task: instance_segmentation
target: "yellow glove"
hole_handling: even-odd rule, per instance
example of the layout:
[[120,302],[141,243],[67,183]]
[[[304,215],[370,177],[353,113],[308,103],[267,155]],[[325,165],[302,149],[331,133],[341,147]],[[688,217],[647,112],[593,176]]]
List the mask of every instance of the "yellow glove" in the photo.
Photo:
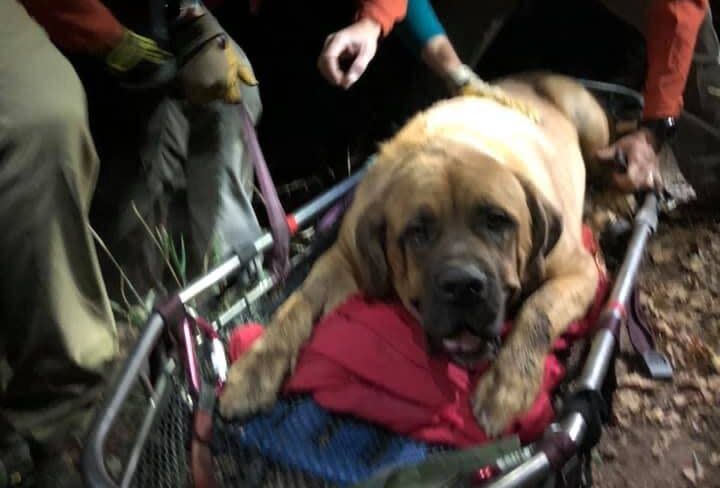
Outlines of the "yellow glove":
[[185,23],[177,29],[174,35],[174,42],[181,67],[178,76],[185,96],[191,103],[202,104],[217,100],[221,100],[228,103],[237,103],[241,101],[241,82],[252,87],[258,84],[251,67],[219,24],[208,12],[201,16]]
[[167,82],[172,78],[174,69],[174,59],[171,53],[159,47],[154,40],[140,35],[128,29],[124,29],[123,35],[120,41],[105,58],[105,62],[111,72],[123,82],[136,86],[157,84]]

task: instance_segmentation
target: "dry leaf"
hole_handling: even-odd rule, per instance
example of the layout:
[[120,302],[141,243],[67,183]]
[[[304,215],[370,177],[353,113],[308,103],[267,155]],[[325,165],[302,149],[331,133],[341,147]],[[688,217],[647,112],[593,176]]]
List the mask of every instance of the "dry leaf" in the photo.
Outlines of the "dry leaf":
[[683,408],[687,406],[688,402],[687,396],[683,394],[679,393],[674,395],[673,395],[672,399],[675,406],[682,409]]
[[604,459],[609,460],[617,459],[618,455],[617,449],[613,446],[608,444],[600,447],[599,450]]
[[627,410],[632,413],[638,413],[642,408],[642,398],[636,391],[630,390],[619,390],[617,393],[617,397],[618,405],[625,408]]
[[688,466],[688,467],[683,468],[682,471],[683,475],[694,485],[698,484],[697,483],[697,478],[694,470],[693,467]]
[[698,254],[693,254],[688,261],[683,262],[683,265],[689,270],[695,273],[699,273],[703,268],[703,262],[701,258]]
[[665,415],[663,411],[660,407],[656,407],[645,411],[645,415],[648,420],[659,423],[663,423],[665,419]]
[[618,388],[628,388],[646,391],[652,391],[657,389],[660,384],[656,381],[642,376],[636,373],[630,373],[618,378]]
[[671,411],[669,415],[665,416],[668,422],[671,426],[677,426],[681,424],[682,423],[682,419],[677,411]]
[[663,458],[664,450],[659,441],[655,441],[652,446],[651,451],[652,455],[656,458],[659,459]]
[[704,469],[697,456],[695,452],[693,452],[693,456],[694,468],[697,479],[700,480],[704,479]]
[[720,452],[714,452],[710,454],[710,464],[714,467],[720,467]]
[[652,260],[655,264],[664,264],[670,262],[674,260],[674,254],[670,248],[663,247],[658,244],[654,244],[649,248],[649,253]]
[[667,338],[672,338],[676,335],[674,331],[665,320],[659,319],[653,322],[653,324],[656,331],[663,336]]

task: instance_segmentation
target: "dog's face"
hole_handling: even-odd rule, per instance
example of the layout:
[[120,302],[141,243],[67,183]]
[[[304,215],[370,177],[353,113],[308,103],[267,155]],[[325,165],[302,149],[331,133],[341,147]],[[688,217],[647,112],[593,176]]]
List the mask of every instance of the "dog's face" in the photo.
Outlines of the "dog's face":
[[452,158],[442,152],[425,152],[409,159],[393,171],[379,198],[370,203],[358,222],[356,237],[359,254],[364,256],[366,275],[363,286],[369,293],[380,296],[395,292],[409,309],[417,311],[432,347],[445,350],[458,363],[468,365],[492,355],[497,348],[508,300],[517,297],[528,276],[558,239],[560,232],[559,218],[530,186],[526,185],[506,168],[486,156],[472,155],[466,159]]

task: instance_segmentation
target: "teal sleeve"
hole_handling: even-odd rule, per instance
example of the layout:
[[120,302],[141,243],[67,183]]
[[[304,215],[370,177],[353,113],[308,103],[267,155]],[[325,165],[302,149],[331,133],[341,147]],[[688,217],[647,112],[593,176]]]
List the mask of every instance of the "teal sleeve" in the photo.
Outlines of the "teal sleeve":
[[438,35],[445,35],[445,31],[436,14],[429,0],[408,0],[408,5],[406,17],[397,27],[398,33],[406,44],[415,55],[420,56],[422,50],[430,39]]

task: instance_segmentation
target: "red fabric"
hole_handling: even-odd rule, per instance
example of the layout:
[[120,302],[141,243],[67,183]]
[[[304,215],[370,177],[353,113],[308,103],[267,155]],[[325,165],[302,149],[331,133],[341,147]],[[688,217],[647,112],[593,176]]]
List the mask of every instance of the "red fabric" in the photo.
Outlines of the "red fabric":
[[[332,411],[350,414],[377,423],[394,431],[424,441],[463,447],[486,442],[487,437],[475,421],[470,406],[470,398],[478,379],[486,368],[469,371],[454,364],[446,357],[428,355],[423,330],[401,304],[373,302],[355,295],[317,324],[311,340],[301,352],[294,373],[284,386],[285,393],[310,393],[318,404]],[[551,401],[552,391],[559,385],[565,370],[556,356],[552,354],[546,359],[542,390],[529,412],[512,424],[507,431],[517,433],[524,443],[539,437],[554,417]],[[605,276],[602,272],[595,303],[584,320],[571,324],[566,335],[554,344],[555,352],[567,348],[571,340],[586,334],[600,311],[608,286]],[[262,326],[254,324],[235,329],[230,341],[230,354],[232,362],[242,354],[262,332]],[[589,248],[596,249],[587,229],[585,235]]]
[[647,57],[648,61],[646,83],[644,91],[645,103],[644,118],[657,118],[680,115],[683,104],[683,96],[699,30],[708,9],[708,0],[653,0],[649,6],[647,29]]
[[100,0],[20,0],[27,10],[47,32],[52,41],[62,48],[72,51],[76,51],[92,53],[100,53],[108,51],[120,41],[123,33],[123,27],[108,9],[104,6]]

